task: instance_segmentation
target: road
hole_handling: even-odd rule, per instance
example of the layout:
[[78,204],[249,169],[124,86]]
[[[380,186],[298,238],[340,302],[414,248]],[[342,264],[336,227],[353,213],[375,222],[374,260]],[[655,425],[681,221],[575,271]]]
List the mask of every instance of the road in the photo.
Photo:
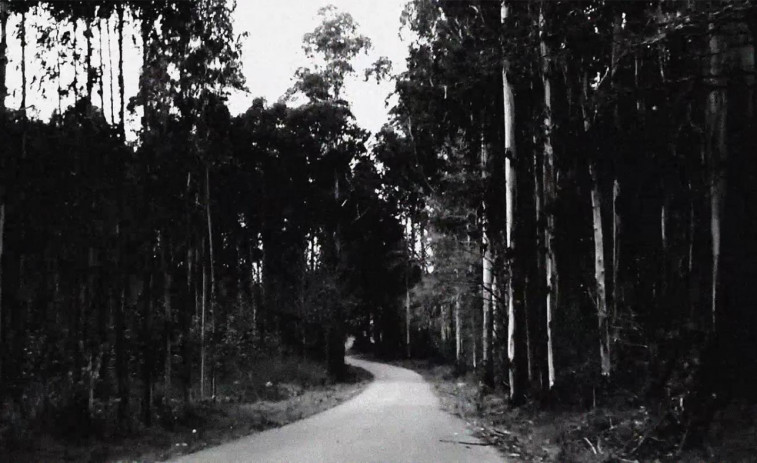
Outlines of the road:
[[407,369],[348,357],[347,362],[370,371],[376,378],[361,394],[335,408],[280,428],[270,430],[182,457],[175,461],[188,463],[212,462],[297,463],[402,463],[438,463],[451,462],[502,463],[503,459],[494,448],[484,445],[472,435],[465,422],[441,410],[439,401],[428,383],[418,374]]

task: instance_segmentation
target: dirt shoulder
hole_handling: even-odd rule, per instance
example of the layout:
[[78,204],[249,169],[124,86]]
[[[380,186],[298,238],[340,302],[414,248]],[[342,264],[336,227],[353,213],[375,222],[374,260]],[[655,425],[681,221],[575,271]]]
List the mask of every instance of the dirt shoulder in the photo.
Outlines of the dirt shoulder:
[[162,461],[220,444],[272,428],[279,427],[324,411],[345,402],[363,391],[372,380],[372,375],[366,371],[350,366],[349,374],[344,382],[303,385],[292,382],[269,383],[271,400],[254,400],[224,396],[217,400],[198,403],[181,411],[180,416],[169,424],[164,423],[136,431],[128,437],[105,439],[90,439],[76,443],[67,442],[47,435],[36,436],[11,451],[0,452],[0,461],[27,462],[107,462],[134,461],[145,462]]

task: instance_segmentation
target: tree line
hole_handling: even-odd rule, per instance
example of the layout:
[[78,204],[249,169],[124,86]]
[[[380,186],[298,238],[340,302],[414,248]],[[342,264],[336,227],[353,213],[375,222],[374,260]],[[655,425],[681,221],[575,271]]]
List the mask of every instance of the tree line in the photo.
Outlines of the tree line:
[[591,401],[596,391],[619,386],[667,404],[684,423],[700,423],[716,405],[735,397],[753,397],[757,323],[755,296],[757,214],[755,208],[755,47],[756,5],[751,1],[447,1],[411,0],[403,13],[404,27],[414,34],[406,71],[396,77],[397,103],[375,151],[386,172],[386,183],[402,194],[411,252],[422,262],[423,277],[409,296],[416,353],[438,351],[464,369],[476,368],[487,385],[504,387],[514,405],[533,397],[552,400],[576,393]]
[[[369,134],[359,127],[340,91],[346,79],[357,73],[351,62],[371,46],[350,15],[331,7],[321,10],[322,24],[304,38],[303,46],[313,61],[298,71],[288,98],[272,104],[257,98],[247,112],[233,117],[226,106],[231,91],[244,90],[240,39],[233,30],[234,3],[223,0],[179,1],[6,1],[1,1],[2,43],[0,47],[0,269],[0,430],[39,425],[79,434],[128,432],[142,425],[169,424],[182,410],[199,401],[216,399],[220,384],[229,384],[261,357],[296,354],[322,360],[335,378],[344,375],[344,343],[347,333],[370,330],[385,351],[400,350],[399,295],[405,286],[408,259],[396,203],[379,193],[382,181],[366,146]],[[21,107],[7,108],[8,33],[20,36]],[[57,87],[58,108],[48,121],[29,116],[28,106],[38,78]],[[143,60],[138,70],[124,68],[125,47],[137,46]],[[139,72],[139,91],[131,98],[125,87],[128,72]],[[383,59],[369,70],[373,77],[387,76],[389,62]],[[27,16],[48,19],[45,27],[27,28]],[[25,71],[32,61],[44,74],[31,77]],[[134,142],[126,135],[134,128],[138,136]],[[10,31],[13,18],[20,27]]]

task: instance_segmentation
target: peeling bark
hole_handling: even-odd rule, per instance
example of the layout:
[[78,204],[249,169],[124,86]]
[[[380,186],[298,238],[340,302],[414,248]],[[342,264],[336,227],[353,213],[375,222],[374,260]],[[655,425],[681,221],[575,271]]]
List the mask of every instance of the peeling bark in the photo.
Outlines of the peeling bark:
[[554,151],[552,141],[553,124],[552,119],[552,88],[551,51],[544,36],[545,22],[543,9],[540,15],[540,23],[541,35],[540,48],[542,59],[542,80],[544,91],[544,133],[542,167],[543,222],[543,264],[546,287],[546,336],[548,388],[552,389],[555,385],[556,377],[554,358],[553,327],[552,322],[557,299],[557,272],[554,241],[555,229],[556,177]]
[[[506,246],[508,257],[507,299],[508,309],[508,373],[510,385],[510,398],[513,403],[520,403],[524,397],[523,383],[520,358],[524,354],[519,351],[523,348],[520,341],[521,333],[526,327],[520,326],[522,316],[517,312],[522,311],[521,302],[516,303],[514,291],[514,256],[516,247],[515,240],[515,210],[517,186],[517,173],[515,163],[516,152],[515,133],[515,110],[513,90],[508,78],[508,63],[504,63],[502,70],[503,100],[505,151],[506,213]],[[505,23],[508,16],[508,10],[507,1],[502,1],[500,22]]]
[[606,291],[606,269],[604,253],[604,237],[601,211],[602,207],[601,195],[598,176],[594,165],[590,163],[590,174],[592,183],[591,196],[594,235],[595,261],[595,277],[596,289],[595,300],[598,316],[601,375],[607,377],[611,376],[610,338]]

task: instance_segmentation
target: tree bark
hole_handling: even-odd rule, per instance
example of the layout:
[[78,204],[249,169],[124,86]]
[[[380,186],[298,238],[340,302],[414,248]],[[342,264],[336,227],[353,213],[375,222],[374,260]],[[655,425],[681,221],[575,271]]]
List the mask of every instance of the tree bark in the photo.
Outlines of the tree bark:
[[[205,206],[208,240],[208,252],[206,258],[206,266],[209,279],[209,291],[207,295],[207,310],[209,313],[211,321],[211,330],[215,330],[215,292],[216,288],[214,268],[214,249],[211,210],[211,204],[210,181],[209,165],[205,165]],[[214,379],[215,369],[211,367],[211,387],[213,395],[214,393],[215,382]],[[203,361],[205,362],[208,353],[206,344],[203,349],[204,357]],[[205,333],[205,328],[202,332]],[[207,374],[207,367],[205,371]]]
[[[3,352],[0,352],[0,385],[2,385],[3,379],[4,353],[6,350],[4,344],[5,340],[3,328],[4,328],[3,321],[4,315],[2,294],[3,274],[2,270],[4,245],[5,215],[5,205],[1,196],[0,198],[0,350]],[[0,112],[0,118],[2,115]]]
[[727,127],[726,123],[728,102],[722,63],[725,45],[721,36],[713,32],[715,26],[711,25],[711,35],[708,45],[710,55],[708,73],[711,77],[710,82],[711,88],[705,105],[705,120],[706,142],[710,176],[710,216],[712,252],[712,268],[711,313],[713,330],[717,329],[718,313],[719,282],[721,239],[721,224],[724,205],[726,186],[726,165],[728,160],[727,143]]
[[191,402],[192,370],[192,330],[193,318],[192,314],[196,312],[196,302],[193,277],[194,268],[193,264],[194,260],[194,252],[192,239],[190,235],[187,242],[186,269],[186,305],[181,312],[183,317],[183,330],[184,330],[182,343],[183,371],[183,381],[184,403],[187,404]]
[[590,161],[590,174],[592,186],[591,197],[593,220],[595,257],[595,263],[596,303],[598,315],[601,375],[607,377],[611,376],[611,348],[606,291],[606,270],[604,252],[604,237],[602,219],[602,202],[598,175],[592,161]]
[[164,344],[165,348],[164,371],[164,402],[168,405],[170,398],[171,390],[172,368],[172,341],[171,337],[173,324],[172,315],[172,298],[171,294],[172,290],[171,257],[170,242],[164,233],[163,237],[164,241],[161,244],[161,265],[163,273],[163,294],[164,316]]
[[620,254],[620,232],[622,223],[620,214],[617,208],[617,204],[620,194],[620,183],[616,177],[613,182],[612,214],[613,218],[612,229],[612,242],[613,246],[612,251],[612,301],[611,314],[612,320],[616,322],[618,318],[618,306],[620,302],[621,292],[618,285],[620,262],[619,264]]
[[117,305],[114,318],[115,336],[115,364],[117,384],[119,400],[118,409],[118,420],[121,425],[125,424],[128,418],[130,393],[129,382],[129,359],[127,351],[125,334],[126,326],[126,312],[130,297],[130,286],[129,271],[122,266],[122,284],[120,301]]
[[551,51],[544,36],[545,18],[542,3],[540,48],[542,59],[542,77],[544,92],[544,130],[542,166],[542,189],[544,213],[543,224],[543,264],[546,287],[546,340],[548,388],[552,389],[555,385],[556,375],[554,360],[553,329],[552,322],[557,301],[557,271],[554,239],[555,233],[556,181],[555,160],[552,139],[553,124],[552,119],[552,84]]
[[411,358],[411,301],[409,281],[410,266],[412,257],[415,249],[415,242],[414,225],[412,218],[408,217],[408,223],[410,228],[409,237],[409,243],[410,247],[408,255],[407,268],[405,274],[405,290],[406,294],[405,303],[406,315],[406,357]]
[[456,364],[459,369],[462,365],[462,321],[461,312],[460,295],[459,290],[456,290],[454,306],[455,337],[455,354]]
[[[515,129],[515,109],[513,91],[508,78],[508,69],[509,65],[506,61],[502,69],[503,102],[505,146],[506,206],[506,246],[509,264],[509,269],[507,281],[508,327],[508,374],[510,385],[510,400],[514,403],[520,403],[524,399],[522,363],[521,357],[523,356],[521,339],[523,327],[519,325],[522,317],[518,312],[522,311],[521,302],[516,302],[514,287],[515,274],[514,270],[515,240],[515,218],[517,173],[515,164],[516,152]],[[501,22],[505,23],[509,14],[507,0],[503,0],[501,8]]]
[[[493,294],[492,290],[493,270],[493,262],[494,258],[493,247],[490,238],[489,221],[487,216],[486,199],[486,192],[482,201],[482,301],[482,362],[484,370],[484,382],[490,386],[494,384],[493,356],[493,319],[492,314]],[[483,190],[487,191],[488,173],[488,153],[482,132],[481,141],[481,178]]]
[[206,333],[206,319],[208,295],[208,272],[207,259],[203,259],[204,261],[202,268],[202,292],[201,307],[200,330],[200,398],[205,399],[206,371],[206,347],[205,343]]
[[148,428],[152,423],[152,397],[153,381],[152,374],[153,358],[152,351],[153,351],[151,330],[152,328],[152,281],[151,256],[145,256],[145,267],[143,271],[143,283],[142,305],[143,309],[142,318],[142,344],[143,366],[142,364],[143,394],[142,413],[143,422]]
[[[113,72],[112,45],[111,47],[111,31],[110,16],[106,23],[107,40],[108,58],[108,66],[109,88],[110,119],[111,125],[115,125],[115,105],[114,101],[115,99],[114,95]],[[105,111],[104,107],[102,111]]]

